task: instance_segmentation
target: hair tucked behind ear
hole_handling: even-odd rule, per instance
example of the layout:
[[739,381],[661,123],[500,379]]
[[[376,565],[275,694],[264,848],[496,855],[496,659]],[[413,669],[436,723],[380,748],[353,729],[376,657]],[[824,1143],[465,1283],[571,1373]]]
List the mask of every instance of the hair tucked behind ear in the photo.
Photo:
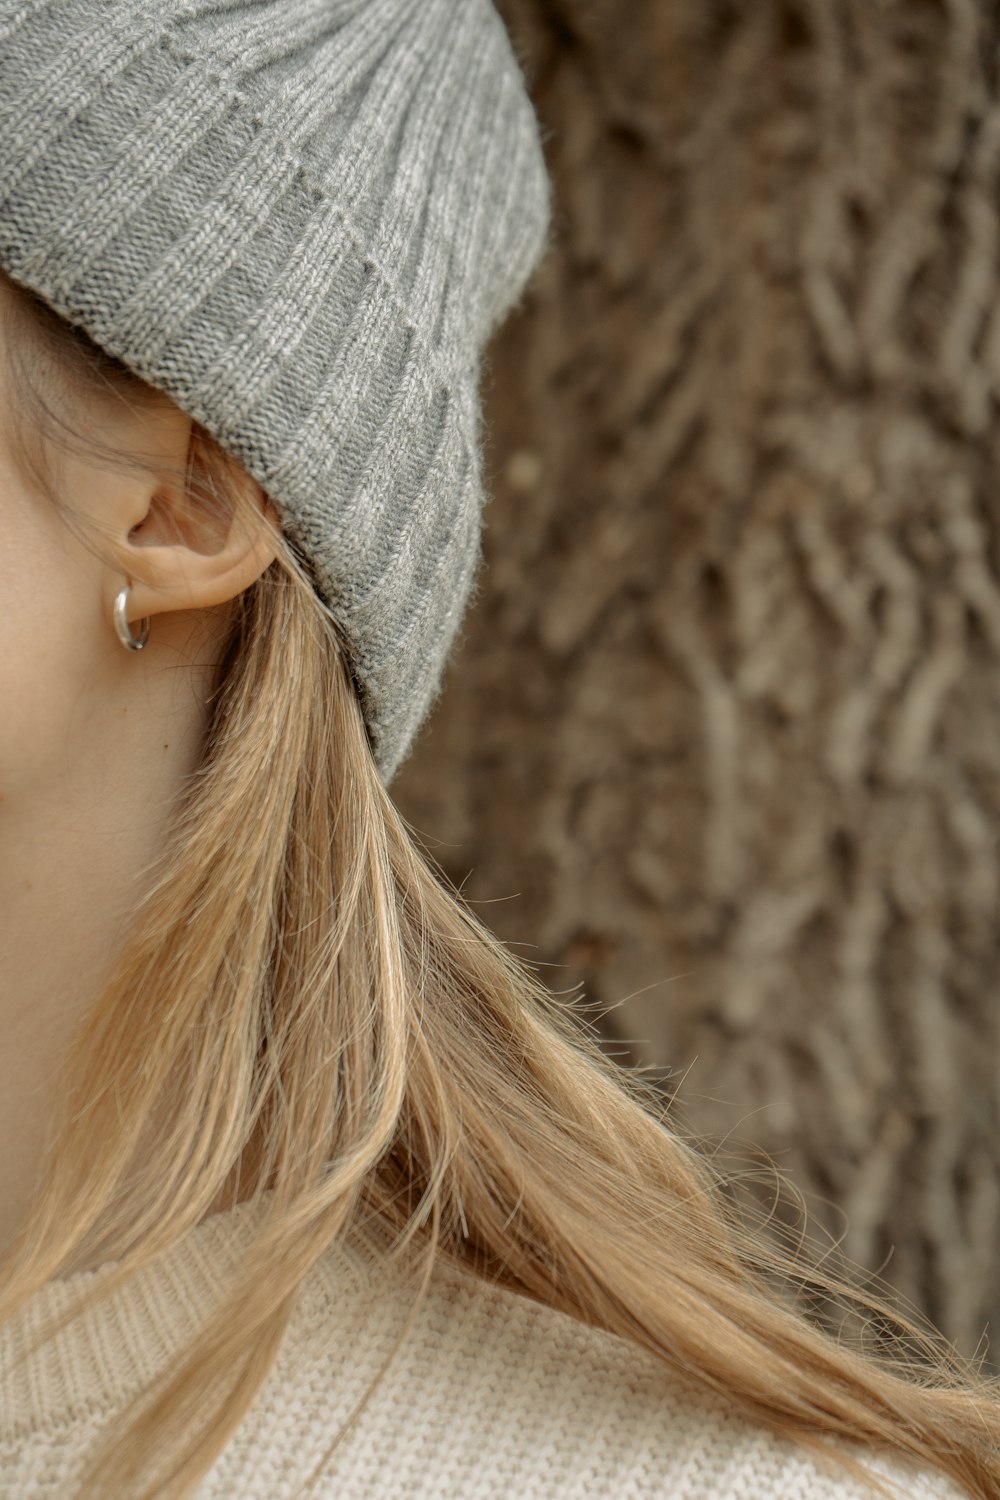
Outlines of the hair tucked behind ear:
[[[416,1307],[438,1262],[450,1262],[631,1341],[661,1359],[665,1375],[712,1389],[751,1419],[829,1455],[858,1478],[868,1477],[837,1440],[882,1447],[951,1476],[980,1500],[1000,1493],[1000,1408],[997,1386],[935,1336],[846,1278],[772,1246],[735,1212],[718,1171],[668,1124],[653,1086],[609,1060],[581,1022],[487,931],[418,846],[380,783],[336,629],[287,543],[277,563],[236,602],[201,763],[177,807],[172,844],[149,879],[123,958],[64,1066],[64,1111],[53,1127],[40,1193],[0,1290],[0,1322],[52,1276],[100,1259],[121,1261],[98,1295],[109,1292],[213,1210],[264,1193],[261,1229],[211,1321],[151,1393],[139,1397],[90,1463],[76,1500],[124,1493],[145,1500],[188,1497],[239,1423],[273,1364],[302,1278],[334,1242],[364,1224],[412,1274]],[[865,1315],[896,1341],[874,1349],[813,1324],[798,1307],[802,1290]],[[196,429],[191,478],[229,505],[245,504],[239,470],[206,433]],[[66,345],[66,369],[87,352],[84,336],[47,326]]]

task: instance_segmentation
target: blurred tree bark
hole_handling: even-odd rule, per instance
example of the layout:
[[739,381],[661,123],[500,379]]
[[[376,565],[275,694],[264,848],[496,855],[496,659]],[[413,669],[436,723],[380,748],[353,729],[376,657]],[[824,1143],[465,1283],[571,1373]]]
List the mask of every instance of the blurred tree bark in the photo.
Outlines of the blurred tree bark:
[[506,0],[502,7],[542,120],[557,200],[552,248],[523,307],[493,344],[486,381],[490,435],[485,573],[443,698],[393,790],[401,808],[491,927],[561,991],[580,981],[617,1053],[651,1069],[683,1073],[680,1118],[698,1133],[758,1143],[807,1195],[811,1215],[843,1239],[846,1252],[896,1285],[969,1355],[978,1349],[1000,1293],[998,829],[1000,825],[1000,297],[999,9],[975,0],[633,0],[624,17],[619,0]]

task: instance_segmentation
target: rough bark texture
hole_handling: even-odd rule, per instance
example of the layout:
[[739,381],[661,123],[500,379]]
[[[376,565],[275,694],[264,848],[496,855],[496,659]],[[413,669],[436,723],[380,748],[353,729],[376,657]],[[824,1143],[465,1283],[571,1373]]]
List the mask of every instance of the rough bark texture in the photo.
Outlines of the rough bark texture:
[[491,926],[560,990],[578,982],[631,1062],[682,1074],[683,1119],[699,1132],[755,1142],[773,1156],[852,1256],[890,1280],[968,1354],[980,1347],[1000,1289],[998,1065],[1000,746],[1000,394],[998,9],[982,0],[630,0],[507,0],[503,6],[543,122],[558,204],[553,246],[524,307],[493,346],[487,385],[491,436],[485,574],[442,700],[393,790],[401,807]]

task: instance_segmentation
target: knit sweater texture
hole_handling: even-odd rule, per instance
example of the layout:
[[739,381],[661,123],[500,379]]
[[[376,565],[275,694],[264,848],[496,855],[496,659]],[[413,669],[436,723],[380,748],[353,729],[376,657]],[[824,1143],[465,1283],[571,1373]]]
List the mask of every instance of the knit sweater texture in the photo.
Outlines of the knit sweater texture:
[[[339,1448],[314,1492],[320,1500],[554,1500],[558,1497],[613,1497],[624,1500],[864,1500],[868,1488],[829,1469],[805,1450],[745,1421],[713,1397],[678,1382],[633,1345],[467,1274],[445,1269],[437,1273],[418,1319],[374,1396]],[[216,1302],[221,1282],[251,1235],[261,1207],[249,1202],[209,1217],[35,1355],[25,1371],[10,1373],[15,1352],[53,1309],[65,1307],[105,1266],[48,1283],[0,1332],[0,1496],[3,1500],[72,1499],[74,1476],[101,1430],[136,1392],[171,1360]],[[379,1268],[360,1240],[329,1251],[307,1277],[275,1365],[241,1425],[196,1491],[201,1500],[288,1500],[319,1458],[390,1350],[412,1304],[412,1292],[399,1269]],[[858,1449],[854,1453],[909,1500],[960,1500],[961,1492],[942,1478]]]

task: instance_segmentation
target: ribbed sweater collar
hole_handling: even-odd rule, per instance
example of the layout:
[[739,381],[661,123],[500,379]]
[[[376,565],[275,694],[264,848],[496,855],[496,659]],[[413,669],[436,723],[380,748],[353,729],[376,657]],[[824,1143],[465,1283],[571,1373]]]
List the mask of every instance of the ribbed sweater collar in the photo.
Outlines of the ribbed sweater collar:
[[52,1314],[60,1312],[98,1281],[108,1279],[116,1262],[51,1281],[37,1291],[9,1322],[0,1327],[0,1443],[22,1438],[29,1432],[68,1424],[83,1414],[120,1408],[157,1374],[183,1344],[192,1337],[216,1303],[221,1277],[234,1265],[264,1205],[248,1202],[209,1216],[111,1294],[41,1347],[30,1360],[12,1369],[14,1357]]

